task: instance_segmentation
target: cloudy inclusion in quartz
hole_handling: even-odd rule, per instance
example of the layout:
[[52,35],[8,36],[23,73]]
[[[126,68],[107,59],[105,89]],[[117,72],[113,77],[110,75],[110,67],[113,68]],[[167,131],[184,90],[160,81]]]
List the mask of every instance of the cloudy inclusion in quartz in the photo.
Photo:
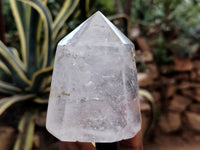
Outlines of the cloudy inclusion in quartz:
[[140,110],[138,96],[138,92],[137,73],[134,58],[134,46],[130,40],[126,37],[104,16],[98,11],[58,43],[54,67],[50,94],[47,117],[47,121],[46,125],[49,132],[62,141],[98,142],[112,142],[133,137],[140,129]]

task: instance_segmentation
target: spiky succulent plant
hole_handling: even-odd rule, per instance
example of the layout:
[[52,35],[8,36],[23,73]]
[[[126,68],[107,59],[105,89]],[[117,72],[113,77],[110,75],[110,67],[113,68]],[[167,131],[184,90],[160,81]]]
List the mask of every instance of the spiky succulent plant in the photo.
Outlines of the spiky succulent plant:
[[[53,67],[52,67],[54,59],[55,47],[57,42],[66,32],[66,28],[63,26],[68,18],[70,17],[75,10],[80,0],[66,0],[64,1],[59,13],[58,13],[53,21],[50,11],[47,6],[47,0],[10,0],[10,4],[13,14],[19,35],[20,43],[20,49],[16,49],[12,47],[8,47],[0,40],[0,66],[1,76],[6,76],[7,80],[0,79],[0,95],[5,95],[0,100],[0,115],[8,108],[12,105],[18,102],[31,101],[38,103],[47,103],[48,95],[50,87],[51,75]],[[32,110],[26,112],[24,116],[21,120],[19,124],[19,130],[21,130],[26,138],[18,138],[13,149],[18,150],[30,150],[32,146],[33,135],[34,127],[33,119],[34,111]]]

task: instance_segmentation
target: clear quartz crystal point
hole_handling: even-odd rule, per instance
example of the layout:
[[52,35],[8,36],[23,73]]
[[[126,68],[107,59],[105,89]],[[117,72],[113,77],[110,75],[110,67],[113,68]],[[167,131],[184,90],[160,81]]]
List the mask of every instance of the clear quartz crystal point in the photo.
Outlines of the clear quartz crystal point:
[[114,26],[102,13],[98,11],[58,43],[54,66],[51,88],[48,109],[46,126],[49,132],[62,141],[98,142],[112,142],[133,137],[140,129],[140,109],[138,95],[138,91],[137,74],[134,57],[135,53],[133,43]]

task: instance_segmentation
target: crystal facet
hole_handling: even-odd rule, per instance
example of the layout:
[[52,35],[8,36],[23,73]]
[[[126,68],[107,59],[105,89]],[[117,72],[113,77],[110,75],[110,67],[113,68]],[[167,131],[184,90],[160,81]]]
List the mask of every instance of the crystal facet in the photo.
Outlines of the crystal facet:
[[140,129],[140,110],[138,96],[138,91],[137,74],[134,57],[134,46],[131,41],[118,30],[102,13],[98,11],[58,43],[55,60],[51,88],[48,109],[46,126],[49,132],[62,141],[98,142],[112,142],[133,137]]

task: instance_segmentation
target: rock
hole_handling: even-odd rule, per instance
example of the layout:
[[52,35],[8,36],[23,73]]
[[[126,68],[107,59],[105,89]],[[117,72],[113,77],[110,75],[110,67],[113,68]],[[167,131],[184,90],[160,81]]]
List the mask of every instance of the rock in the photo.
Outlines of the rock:
[[159,31],[158,32],[157,28],[153,27],[147,30],[149,31],[146,33],[146,35],[151,36],[153,36],[158,35]]
[[181,83],[178,87],[178,89],[187,89],[191,87],[191,83],[189,82],[185,82],[185,81]]
[[198,77],[200,76],[200,69],[196,71],[198,72],[197,73]]
[[171,78],[163,77],[159,80],[162,80],[162,83],[165,85],[175,85],[176,83],[176,82],[175,78]]
[[137,78],[138,76],[138,81],[139,87],[146,87],[153,84],[153,82],[154,84],[153,79],[151,79],[147,73],[138,73]]
[[182,94],[186,96],[199,102],[200,102],[200,96],[196,94],[194,90],[187,89],[183,89],[185,90],[182,90]]
[[175,95],[171,101],[169,106],[169,110],[176,111],[177,112],[181,112],[185,110],[187,106],[191,103],[191,102],[192,101],[187,98],[183,96],[177,95]]
[[174,70],[172,66],[170,65],[163,65],[158,68],[160,68],[160,72],[163,74],[167,74],[171,72],[171,70]]
[[179,113],[171,112],[170,112],[166,115],[161,117],[161,122],[159,124],[161,128],[163,131],[163,132],[167,133],[171,132],[176,131],[180,128],[181,124],[181,118]]
[[137,52],[136,54],[136,58],[138,58],[143,62],[152,62],[153,60],[153,56],[151,52],[149,51],[144,51],[142,52]]
[[156,65],[152,64],[148,64],[150,65],[147,65],[143,73],[138,73],[138,77],[139,87],[144,87],[154,84],[154,78],[155,80],[158,76],[158,73]]
[[147,40],[143,37],[137,37],[139,38],[135,38],[137,39],[135,40],[138,45],[139,49],[143,51],[150,51],[150,48],[146,41]]
[[182,72],[180,73],[179,74],[175,76],[175,79],[178,81],[185,81],[189,80],[189,74],[187,73]]
[[192,112],[199,113],[200,115],[200,103],[196,104],[196,103],[192,104],[191,104],[189,108],[190,111]]
[[102,13],[98,11],[65,37],[58,43],[55,60],[50,93],[46,125],[47,130],[60,140],[65,141],[96,142],[112,142],[130,138],[137,134],[141,126],[138,94],[137,71],[134,58],[133,57],[135,53],[133,43],[110,22]]
[[148,74],[146,73],[138,73],[137,76],[139,82],[147,78],[148,76]]
[[15,132],[14,128],[3,126],[1,126],[0,129],[0,150],[10,150],[12,148],[15,138]]
[[176,86],[174,85],[170,85],[167,89],[167,93],[166,94],[167,98],[172,97],[176,92]]
[[193,60],[194,69],[200,70],[200,60],[195,60],[194,62]]
[[148,64],[146,67],[146,68],[145,72],[149,74],[152,79],[154,79],[158,78],[158,72],[157,68],[155,64]]
[[195,71],[191,71],[193,72],[190,72],[190,79],[193,81],[195,81],[197,77],[197,73]]
[[195,88],[195,94],[200,97],[200,88]]
[[193,82],[183,81],[178,87],[179,89],[183,89],[194,88],[200,88],[200,84],[198,83]]
[[193,69],[193,65],[190,59],[188,58],[183,58],[176,56],[174,56],[174,61],[175,65],[174,69],[178,71],[191,71]]
[[200,132],[200,114],[199,114],[192,112],[186,112],[185,114],[189,125],[191,128],[192,129],[196,131]]
[[155,100],[155,101],[159,101],[161,98],[161,96],[159,92],[154,91],[150,93],[153,95],[153,96]]
[[146,64],[145,71],[144,69],[143,73],[147,74],[148,78],[155,79],[158,77],[158,73],[156,65],[152,64],[148,64],[147,66]]
[[131,28],[130,35],[130,39],[133,40],[137,38],[140,34],[140,30],[139,27],[133,27],[135,28]]

